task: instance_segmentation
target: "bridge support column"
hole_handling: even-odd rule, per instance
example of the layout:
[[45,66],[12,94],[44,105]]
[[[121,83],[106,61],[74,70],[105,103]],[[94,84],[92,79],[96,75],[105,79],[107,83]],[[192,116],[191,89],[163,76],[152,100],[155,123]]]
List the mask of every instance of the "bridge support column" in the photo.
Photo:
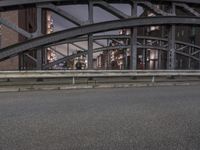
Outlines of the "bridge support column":
[[90,34],[88,36],[88,70],[92,70],[93,68],[93,36],[94,35]]
[[[93,68],[93,36],[94,35],[90,34],[88,36],[88,70],[92,70]],[[89,18],[89,23],[92,24],[93,22],[93,4],[90,0],[88,6],[88,18],[89,16],[88,20]]]
[[[38,36],[42,35],[42,8],[37,7],[37,27],[36,36]],[[42,56],[42,48],[38,48],[37,51],[37,65],[36,66],[37,70],[42,70],[42,64],[43,66],[42,59],[43,61]]]
[[[176,66],[176,61],[175,63],[176,58],[175,47],[176,47],[175,43],[175,39],[176,35],[175,36],[176,27],[177,26],[173,25],[171,26],[170,26],[168,38],[169,49],[168,54],[168,61],[167,68],[170,70],[175,70]],[[175,14],[176,14],[176,7],[173,3],[172,8],[172,13]]]
[[168,69],[170,70],[174,70],[176,68],[175,59],[176,56],[175,51],[175,25],[173,25],[170,27],[169,38],[169,44],[168,59]]
[[[142,56],[143,54],[142,58],[143,70],[146,70],[147,68],[147,49],[143,48],[142,51]],[[146,45],[146,39],[143,40],[143,45]]]
[[[131,48],[130,63],[130,69],[132,70],[136,70],[137,68],[137,28],[135,27],[136,28],[132,28],[131,31],[131,40],[130,45],[131,43]],[[137,4],[136,2],[132,4],[132,17],[137,17]]]

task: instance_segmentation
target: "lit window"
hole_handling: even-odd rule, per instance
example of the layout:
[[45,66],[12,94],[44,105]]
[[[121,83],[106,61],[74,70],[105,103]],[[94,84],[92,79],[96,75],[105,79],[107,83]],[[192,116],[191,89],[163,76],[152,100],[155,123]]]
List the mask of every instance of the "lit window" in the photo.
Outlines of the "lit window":
[[159,30],[159,26],[151,26],[150,28],[150,32],[151,31]]

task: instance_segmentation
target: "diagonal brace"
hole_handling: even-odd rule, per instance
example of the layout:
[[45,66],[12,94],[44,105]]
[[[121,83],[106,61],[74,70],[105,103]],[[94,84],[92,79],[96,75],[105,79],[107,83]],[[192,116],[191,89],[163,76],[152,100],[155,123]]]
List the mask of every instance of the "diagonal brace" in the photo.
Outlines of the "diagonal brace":
[[104,1],[96,1],[95,3],[94,1],[94,5],[98,6],[103,9],[109,12],[115,16],[121,19],[127,18],[131,17],[127,15],[121,11],[112,6],[111,5]]
[[84,22],[83,22],[69,13],[57,7],[56,5],[50,3],[48,4],[43,4],[39,5],[39,7],[49,9],[61,16],[66,19],[78,26],[80,26],[84,24]]
[[140,5],[147,7],[153,11],[155,13],[159,15],[166,16],[172,16],[173,14],[168,13],[160,9],[150,2],[144,1],[146,2],[139,2],[138,0],[138,4],[142,4]]
[[31,38],[32,36],[32,34],[27,32],[28,31],[26,31],[14,24],[9,21],[2,18],[0,18],[0,24],[2,24],[7,27],[18,33],[19,33],[24,36],[28,38]]
[[200,17],[200,13],[195,10],[186,4],[180,3],[175,3],[175,6],[178,6],[183,8],[192,14],[198,17]]
[[83,51],[88,51],[86,49],[82,47],[77,44],[73,43],[69,43]]

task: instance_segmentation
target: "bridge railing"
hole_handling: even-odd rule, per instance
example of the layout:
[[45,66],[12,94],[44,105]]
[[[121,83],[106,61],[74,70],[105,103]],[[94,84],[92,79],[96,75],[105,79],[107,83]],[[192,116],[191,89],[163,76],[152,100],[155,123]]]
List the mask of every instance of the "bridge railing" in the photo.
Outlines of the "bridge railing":
[[[181,77],[183,81],[186,81],[182,78],[194,77],[196,81],[197,79],[200,80],[200,70],[148,70],[49,70],[47,71],[0,71],[0,79],[3,80],[9,81],[17,79],[17,80],[20,79],[20,82],[23,82],[23,79],[35,79],[38,81],[43,81],[46,79],[54,79],[65,78],[69,80],[72,84],[77,84],[79,79],[83,79],[81,78],[87,79],[87,81],[91,81],[91,80],[95,81],[95,83],[99,81],[100,80],[105,82],[105,83],[112,80],[113,81],[117,83],[122,78],[134,79],[135,80],[141,78],[148,78],[148,82],[149,80],[153,83],[156,82],[158,78],[163,78],[163,81],[167,81],[167,79],[173,79]],[[114,79],[117,78],[116,80]]]
[[4,79],[6,78],[10,79],[15,78],[64,78],[83,77],[81,78],[100,77],[139,77],[141,76],[146,77],[150,77],[174,76],[199,76],[200,78],[200,70],[175,70],[177,71],[171,70],[139,70],[135,71],[129,70],[50,70],[48,71],[0,71],[0,79]]

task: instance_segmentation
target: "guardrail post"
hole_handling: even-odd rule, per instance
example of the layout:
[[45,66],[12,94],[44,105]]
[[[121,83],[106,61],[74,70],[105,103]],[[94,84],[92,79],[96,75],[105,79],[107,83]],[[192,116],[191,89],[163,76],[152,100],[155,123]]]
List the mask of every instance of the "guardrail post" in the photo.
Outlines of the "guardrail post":
[[75,79],[75,77],[73,77],[72,80],[72,84],[75,85],[76,84]]
[[152,83],[155,83],[155,76],[152,76]]

